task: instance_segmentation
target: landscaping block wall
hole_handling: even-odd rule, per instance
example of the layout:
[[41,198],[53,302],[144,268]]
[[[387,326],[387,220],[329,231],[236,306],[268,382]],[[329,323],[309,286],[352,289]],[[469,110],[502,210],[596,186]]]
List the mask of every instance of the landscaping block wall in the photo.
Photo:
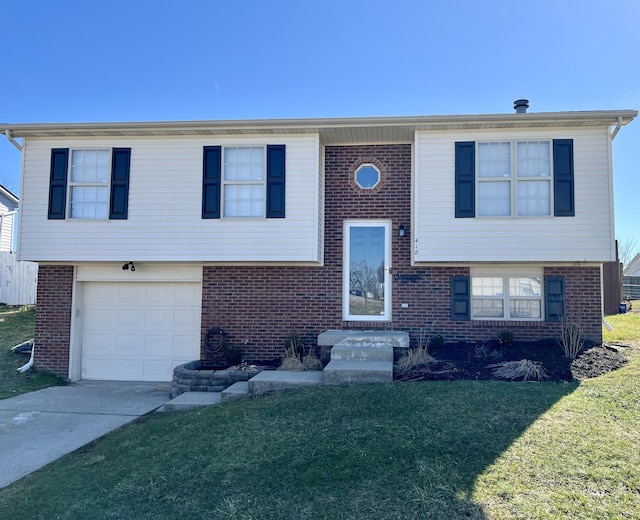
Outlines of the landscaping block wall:
[[73,275],[73,266],[64,265],[60,266],[40,265],[38,273],[37,298],[34,341],[35,345],[34,363],[37,367],[54,373],[63,377],[68,378],[72,305]]

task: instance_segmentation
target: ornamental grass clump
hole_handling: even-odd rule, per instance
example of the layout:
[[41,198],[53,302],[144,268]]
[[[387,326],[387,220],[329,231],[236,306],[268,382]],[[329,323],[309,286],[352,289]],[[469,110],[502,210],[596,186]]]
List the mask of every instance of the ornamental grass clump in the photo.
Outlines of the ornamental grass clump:
[[[408,349],[407,353],[398,360],[394,367],[396,374],[403,375],[418,367],[426,366],[437,361],[429,353],[430,340],[426,327],[423,327],[420,331],[418,339],[418,346],[412,349]],[[444,341],[440,335],[435,335],[434,338],[439,338],[435,341]]]
[[322,364],[310,347],[308,352],[304,354],[304,341],[295,331],[285,339],[285,349],[283,359],[281,364],[277,370],[295,371],[316,370],[322,370]]
[[519,361],[508,361],[490,365],[487,367],[492,369],[492,374],[501,379],[531,381],[540,381],[550,379],[541,363],[524,359]]

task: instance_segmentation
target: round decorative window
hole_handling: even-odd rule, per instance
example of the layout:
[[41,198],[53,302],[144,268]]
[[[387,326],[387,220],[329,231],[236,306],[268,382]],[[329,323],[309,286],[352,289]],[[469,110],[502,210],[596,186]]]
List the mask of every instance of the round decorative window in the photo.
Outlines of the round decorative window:
[[361,188],[366,189],[371,189],[375,187],[380,181],[380,173],[378,169],[374,166],[370,164],[362,164],[355,172],[355,181],[357,185]]

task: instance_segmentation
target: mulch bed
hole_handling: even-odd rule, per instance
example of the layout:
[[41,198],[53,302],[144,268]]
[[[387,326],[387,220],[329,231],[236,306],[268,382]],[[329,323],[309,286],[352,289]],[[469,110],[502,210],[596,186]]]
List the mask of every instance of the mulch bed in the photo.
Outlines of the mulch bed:
[[562,349],[554,339],[536,342],[518,342],[508,347],[503,347],[496,341],[480,343],[464,343],[448,344],[438,349],[433,349],[430,353],[437,361],[418,367],[395,379],[403,381],[434,380],[459,380],[463,379],[482,380],[498,379],[492,374],[490,365],[507,361],[517,361],[525,359],[540,363],[551,381],[565,381],[582,380],[598,376],[621,367],[627,362],[623,347],[613,345],[589,346],[582,350],[574,361],[565,357]]

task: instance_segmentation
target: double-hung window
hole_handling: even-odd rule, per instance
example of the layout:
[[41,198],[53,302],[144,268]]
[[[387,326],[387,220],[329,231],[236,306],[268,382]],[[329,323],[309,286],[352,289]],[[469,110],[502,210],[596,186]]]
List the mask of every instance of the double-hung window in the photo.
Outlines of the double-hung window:
[[551,145],[549,141],[505,141],[503,142],[477,142],[477,198],[478,216],[526,217],[533,216],[551,216]]
[[120,220],[128,218],[128,200],[131,148],[83,149],[56,148],[51,150],[51,160],[48,211],[48,219],[86,219],[90,220],[103,219]]
[[285,218],[285,179],[286,145],[268,145],[266,146],[205,146],[203,152],[203,180],[202,219],[239,218]]
[[471,274],[471,318],[483,320],[542,320],[544,315],[543,302],[543,292],[544,282],[542,269],[529,269],[523,272],[480,271],[472,269]]
[[99,149],[97,150],[71,150],[71,162],[69,188],[69,197],[70,201],[68,214],[70,218],[91,219],[107,219],[109,189],[110,167],[111,154],[109,150]]
[[576,215],[573,145],[573,139],[549,139],[484,142],[467,141],[455,143],[455,170],[454,174],[455,204],[454,212],[455,218],[497,217],[513,217],[523,218],[539,216],[572,217]]
[[256,147],[224,147],[223,185],[223,213],[224,217],[264,218],[266,194],[265,185],[266,176],[265,159],[265,147],[260,146]]

